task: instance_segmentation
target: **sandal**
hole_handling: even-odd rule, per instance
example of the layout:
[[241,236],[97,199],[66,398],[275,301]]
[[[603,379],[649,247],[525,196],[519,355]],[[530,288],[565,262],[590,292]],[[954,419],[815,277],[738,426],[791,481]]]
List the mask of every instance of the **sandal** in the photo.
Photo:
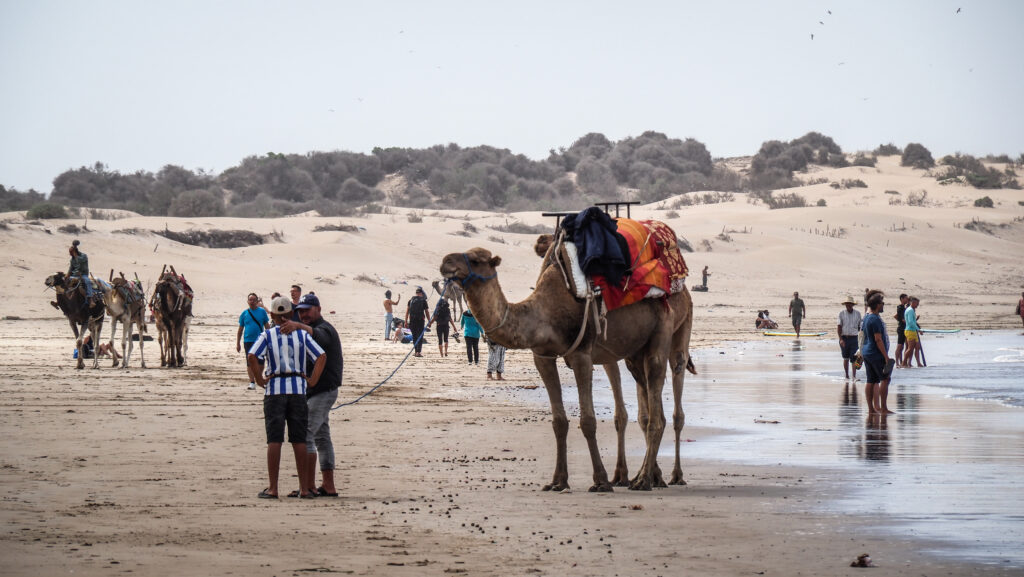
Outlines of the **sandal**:
[[332,493],[327,492],[323,486],[322,486],[317,489],[316,494],[321,497],[332,497],[336,498],[340,495],[336,492]]
[[258,494],[258,498],[263,499],[278,499],[278,495],[270,494],[269,492],[269,488],[266,488]]

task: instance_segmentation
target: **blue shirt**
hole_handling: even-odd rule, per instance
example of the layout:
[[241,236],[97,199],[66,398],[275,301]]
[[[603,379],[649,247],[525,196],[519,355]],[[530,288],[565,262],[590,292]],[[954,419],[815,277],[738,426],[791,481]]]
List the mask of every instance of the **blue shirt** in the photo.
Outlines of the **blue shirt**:
[[906,326],[905,330],[912,331],[920,331],[917,321],[915,308],[908,306],[905,311],[904,316]]
[[864,317],[862,328],[864,332],[865,338],[864,344],[861,352],[863,357],[884,357],[882,351],[879,350],[875,341],[875,334],[880,334],[887,354],[889,345],[889,341],[884,323],[878,314],[870,313]]
[[482,329],[477,320],[471,315],[463,314],[461,321],[461,325],[463,329],[463,334],[465,337],[478,338],[480,337]]
[[278,326],[260,333],[248,353],[264,359],[271,377],[266,388],[266,395],[295,394],[306,395],[305,361],[307,357],[314,361],[325,352],[309,333],[302,331],[294,331],[287,335],[282,334]]
[[266,310],[260,306],[254,309],[248,308],[242,312],[239,318],[239,326],[243,326],[243,341],[247,343],[254,342],[266,326],[269,321],[269,316]]

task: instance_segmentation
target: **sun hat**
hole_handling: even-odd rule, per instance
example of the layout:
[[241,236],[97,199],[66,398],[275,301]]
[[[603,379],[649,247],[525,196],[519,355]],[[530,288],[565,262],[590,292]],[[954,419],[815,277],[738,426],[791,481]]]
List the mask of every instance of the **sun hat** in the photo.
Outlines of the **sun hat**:
[[315,307],[321,307],[320,302],[318,298],[315,294],[311,293],[304,295],[300,298],[299,303],[294,307],[300,310]]
[[271,304],[270,311],[273,314],[277,314],[279,315],[292,313],[292,305],[289,298],[281,296],[274,299]]
[[845,299],[846,300],[843,300],[841,304],[856,304],[856,302],[853,298],[852,296],[847,295]]

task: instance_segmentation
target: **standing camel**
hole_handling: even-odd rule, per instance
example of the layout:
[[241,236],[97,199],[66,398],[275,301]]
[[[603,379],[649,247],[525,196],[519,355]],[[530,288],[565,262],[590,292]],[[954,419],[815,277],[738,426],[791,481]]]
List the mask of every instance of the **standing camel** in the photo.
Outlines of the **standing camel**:
[[[672,308],[672,323],[676,331],[687,330],[686,338],[674,339],[672,343],[678,343],[687,349],[677,352],[684,353],[682,357],[675,354],[670,356],[669,363],[672,376],[674,405],[673,416],[675,448],[674,468],[668,485],[685,485],[681,464],[680,446],[685,417],[681,401],[683,389],[684,366],[678,365],[681,359],[686,358],[685,369],[696,375],[694,364],[688,353],[689,334],[692,324],[692,301],[685,306]],[[628,423],[628,413],[625,406],[622,390],[620,369],[617,361],[602,365],[608,378],[613,393],[614,405],[614,423],[617,436],[617,451],[616,466],[611,482],[615,486],[629,486],[625,446],[625,430]],[[539,235],[534,247],[535,253],[545,261],[542,267],[550,266],[559,255],[549,254],[554,238],[553,234]],[[648,420],[647,400],[641,386],[637,384],[638,420],[642,431],[646,431]],[[626,358],[627,368],[633,371],[630,361]]]
[[440,281],[436,280],[431,283],[431,285],[437,293],[437,294],[451,302],[451,310],[455,313],[458,306],[457,316],[455,318],[456,322],[461,319],[462,311],[466,309],[463,290],[459,285],[452,283],[447,287],[447,294],[440,288]]
[[183,282],[171,266],[170,272],[162,272],[160,277],[154,288],[154,292],[151,302],[155,317],[159,318],[165,332],[162,347],[166,361],[166,366],[177,367],[183,366],[185,362],[183,344],[192,311],[192,300]]
[[671,312],[677,308],[690,312],[692,305],[687,292],[679,292],[664,299],[649,299],[607,312],[607,338],[599,335],[594,322],[584,322],[595,309],[590,302],[580,302],[566,288],[558,266],[544,266],[533,293],[522,302],[508,303],[497,279],[497,268],[502,259],[483,248],[474,248],[465,253],[453,253],[444,257],[440,269],[441,275],[462,285],[468,302],[490,339],[511,349],[532,349],[535,364],[545,385],[551,405],[557,457],[553,480],[543,490],[563,490],[569,488],[566,443],[568,427],[556,362],[561,355],[573,371],[577,385],[581,413],[580,426],[587,441],[592,463],[594,484],[589,491],[611,491],[612,487],[601,459],[596,439],[596,418],[593,405],[592,376],[594,364],[608,365],[624,358],[637,381],[638,391],[645,397],[649,415],[645,433],[647,450],[639,472],[629,485],[632,490],[647,490],[664,484],[656,460],[666,421],[661,399],[667,362],[674,356],[674,367],[686,367],[688,360],[688,343],[691,321],[688,312],[678,328],[673,320],[684,317]]
[[[145,318],[145,297],[122,275],[118,278],[114,278],[111,270],[110,287],[103,286],[103,301],[111,318],[111,337],[110,344],[113,349],[115,335],[118,322],[123,324],[121,348],[121,365],[123,369],[127,369],[133,348],[132,333],[132,323],[138,327],[141,367],[146,368],[143,351],[144,337],[146,331]],[[118,365],[117,355],[112,355],[114,368]]]
[[[63,312],[68,320],[76,339],[77,359],[76,369],[84,369],[84,356],[82,352],[82,343],[87,328],[92,337],[92,343],[99,343],[104,319],[104,304],[97,300],[90,306],[87,301],[80,279],[77,283],[68,279],[63,272],[58,272],[46,278],[45,282],[46,286],[55,290],[57,297],[54,306]],[[94,355],[92,368],[99,369],[98,355]]]

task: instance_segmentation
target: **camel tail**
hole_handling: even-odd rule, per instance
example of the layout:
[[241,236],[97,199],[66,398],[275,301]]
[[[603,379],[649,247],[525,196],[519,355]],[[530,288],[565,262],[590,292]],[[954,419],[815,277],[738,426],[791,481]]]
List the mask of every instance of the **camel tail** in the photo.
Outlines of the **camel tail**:
[[695,375],[698,374],[696,370],[695,365],[692,359],[692,357],[688,357],[686,365],[686,369],[691,373]]

